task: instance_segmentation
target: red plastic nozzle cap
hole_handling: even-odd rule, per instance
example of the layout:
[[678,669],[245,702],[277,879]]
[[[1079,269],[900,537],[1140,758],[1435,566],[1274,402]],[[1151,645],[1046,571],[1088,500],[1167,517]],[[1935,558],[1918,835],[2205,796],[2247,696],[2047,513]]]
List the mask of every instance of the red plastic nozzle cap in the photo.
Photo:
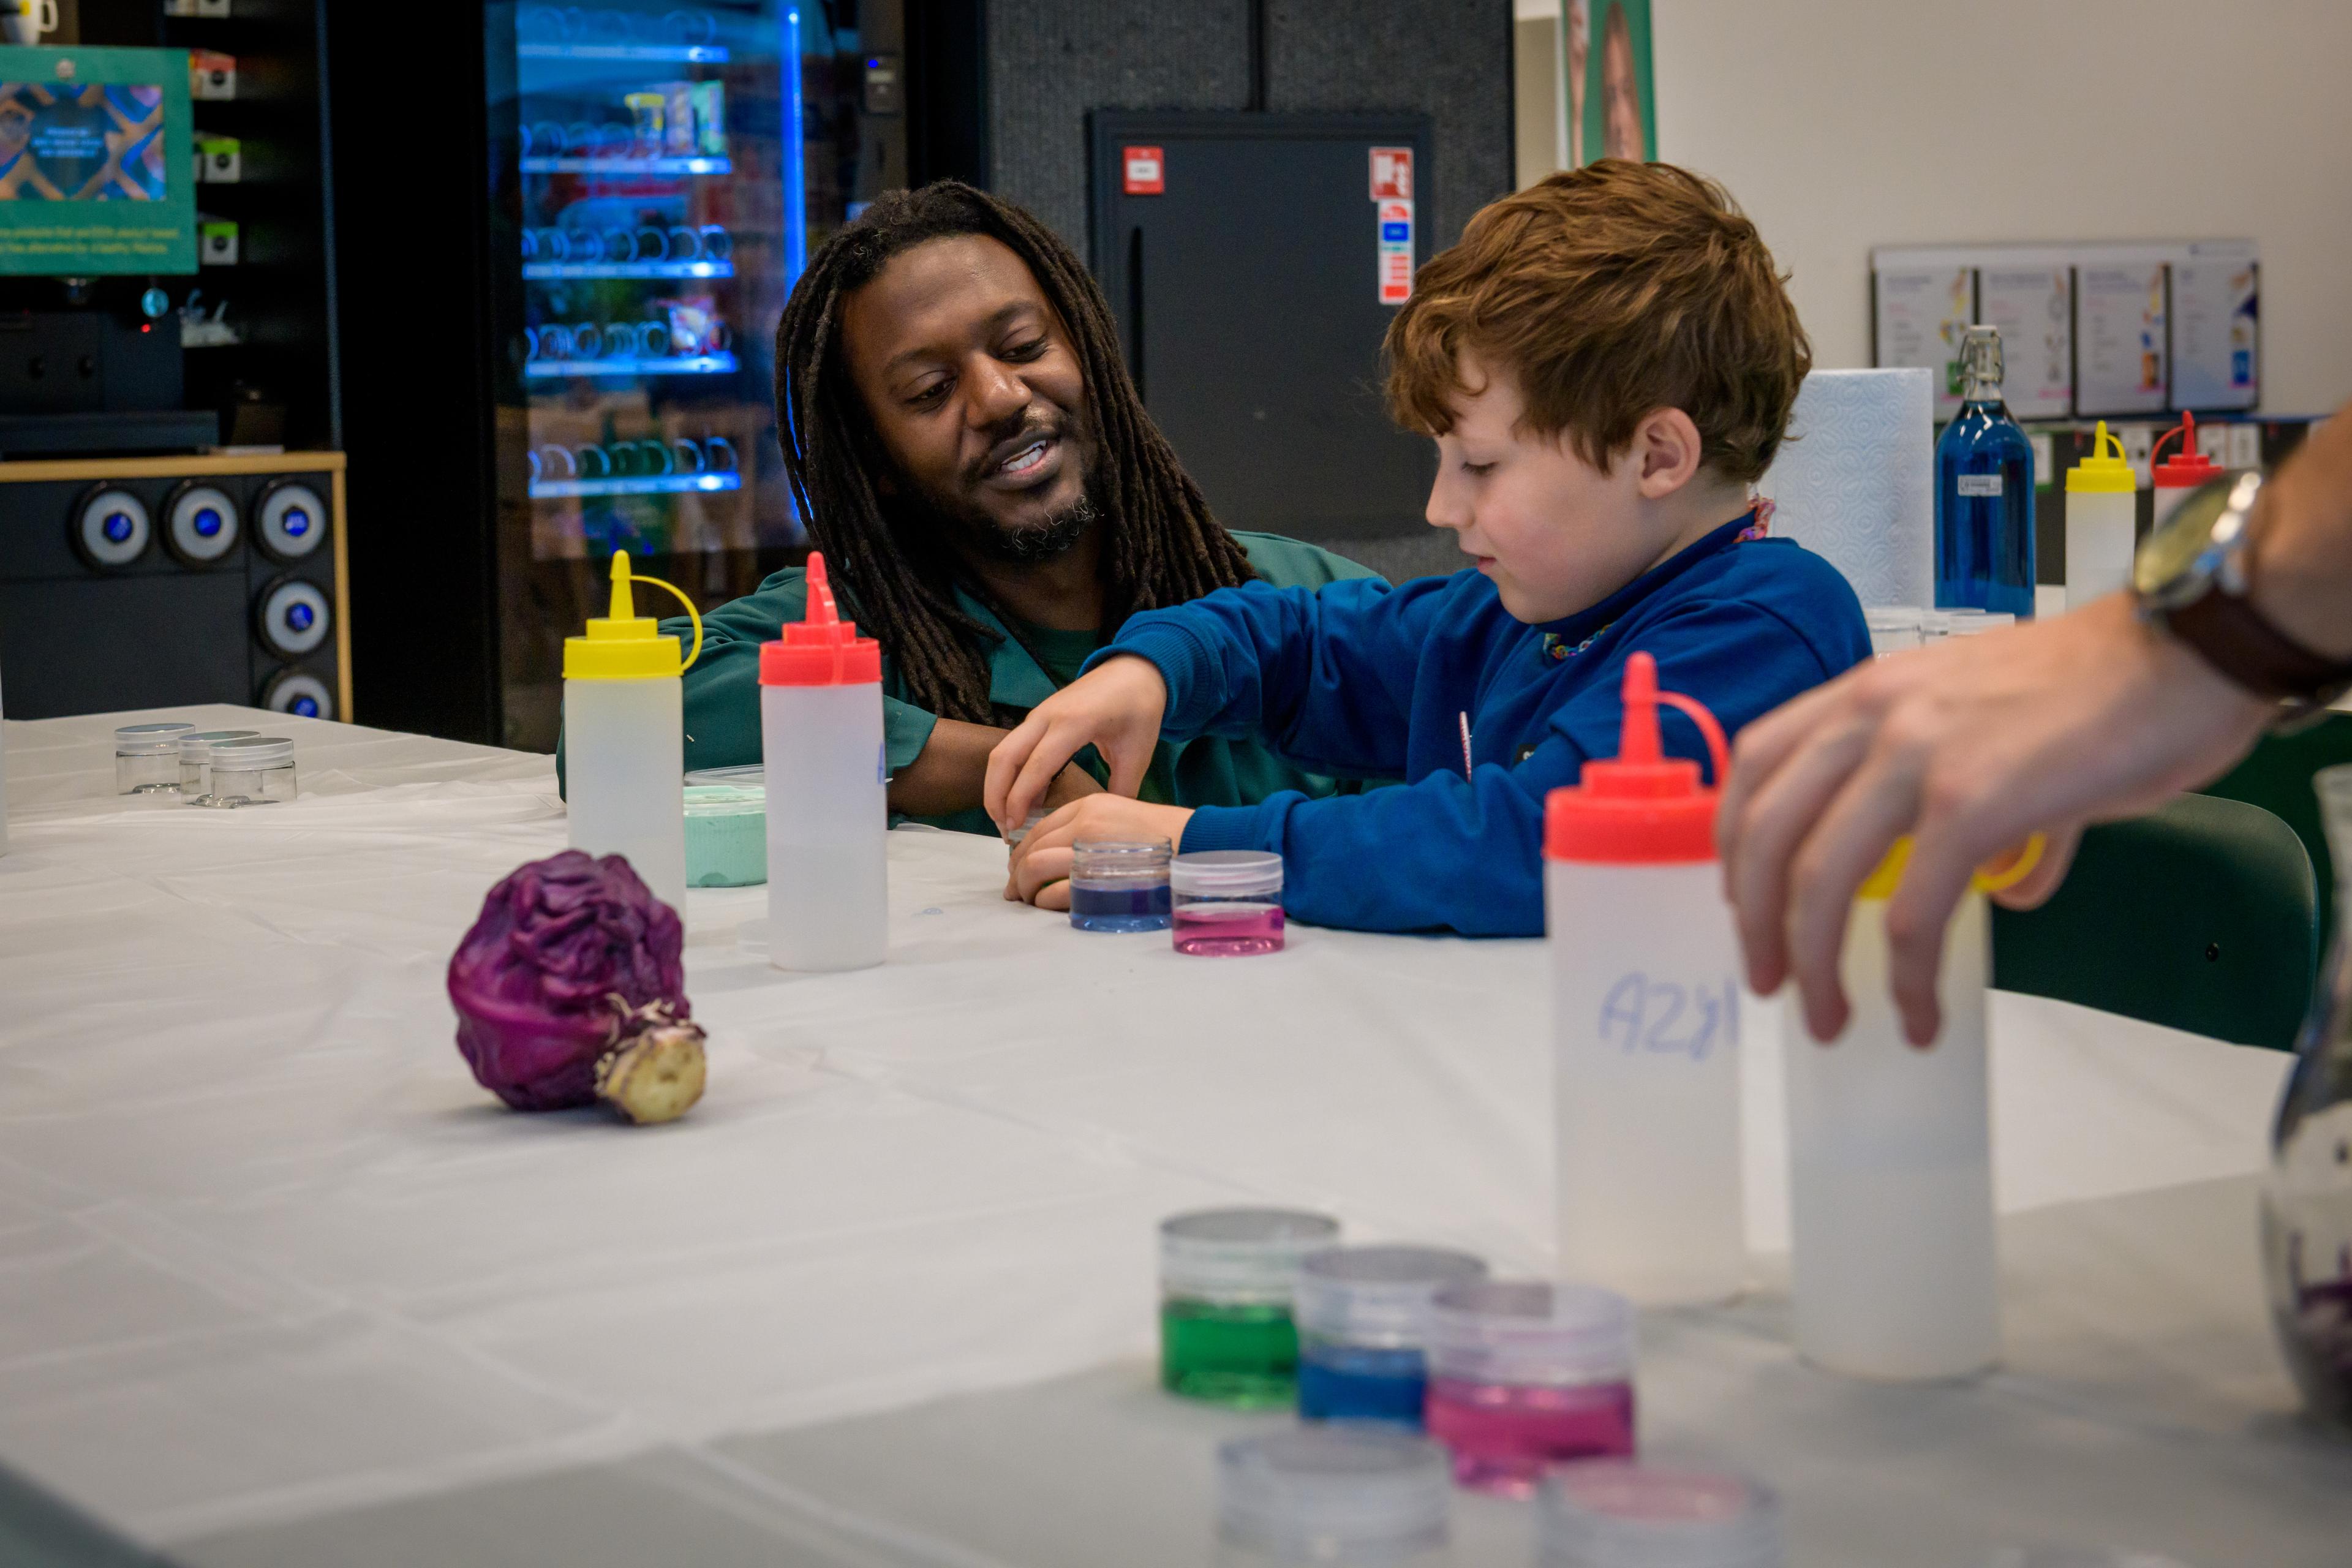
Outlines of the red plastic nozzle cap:
[[2165,441],[2179,437],[2181,444],[2178,454],[2155,466],[2151,473],[2154,487],[2166,489],[2194,488],[2220,476],[2225,471],[2197,448],[2194,415],[2184,411],[2181,424],[2158,437],[2151,451],[2160,450]]
[[782,624],[779,639],[763,644],[760,651],[759,682],[763,686],[824,686],[878,683],[881,678],[879,642],[858,636],[855,623],[841,619],[821,552],[812,552],[806,564],[807,607],[803,622]]
[[1637,651],[1627,659],[1622,684],[1623,714],[1619,756],[1585,762],[1579,784],[1551,790],[1547,801],[1545,852],[1549,859],[1621,864],[1677,863],[1713,860],[1717,788],[1704,784],[1697,762],[1664,755],[1657,709],[1661,702],[1689,714],[1708,743],[1717,786],[1727,763],[1727,746],[1721,728],[1707,709],[1690,697],[1659,689],[1654,658]]

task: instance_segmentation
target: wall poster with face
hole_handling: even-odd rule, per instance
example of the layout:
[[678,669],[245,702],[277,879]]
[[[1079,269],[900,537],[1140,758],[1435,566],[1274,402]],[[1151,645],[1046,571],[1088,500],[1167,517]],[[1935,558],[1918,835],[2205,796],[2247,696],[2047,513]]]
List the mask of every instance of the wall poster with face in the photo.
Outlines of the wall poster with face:
[[1564,45],[1570,100],[1571,162],[1579,164],[1607,156],[1644,161],[1657,157],[1650,0],[1563,0]]

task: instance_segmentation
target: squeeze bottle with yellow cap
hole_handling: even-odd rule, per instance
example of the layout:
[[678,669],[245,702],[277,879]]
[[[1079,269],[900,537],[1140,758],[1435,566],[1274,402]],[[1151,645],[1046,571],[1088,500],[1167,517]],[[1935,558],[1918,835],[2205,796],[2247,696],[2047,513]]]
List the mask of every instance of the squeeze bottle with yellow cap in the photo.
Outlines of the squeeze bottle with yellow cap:
[[2096,426],[2092,454],[2065,473],[2064,562],[2066,607],[2071,611],[2127,585],[2136,545],[2137,480],[2119,441],[2101,420]]
[[1927,1049],[1907,1043],[1890,995],[1885,912],[1909,858],[1906,838],[1864,885],[1849,915],[1840,968],[1852,1015],[1843,1034],[1827,1046],[1812,1040],[1795,1005],[1784,1009],[1794,1326],[1799,1354],[1829,1371],[1892,1381],[1949,1379],[1975,1373],[1995,1363],[2000,1348],[1986,1026],[1990,968],[1988,892],[2024,875],[2040,854],[2038,838],[1999,881],[1979,873],[1961,900],[1946,935],[1937,980],[1942,1030]]
[[805,567],[807,599],[804,621],[782,625],[780,639],[761,645],[759,671],[766,793],[770,963],[786,971],[839,971],[882,963],[887,944],[887,784],[878,643],[840,618],[822,552],[811,552]]
[[1636,651],[1624,666],[1620,754],[1584,763],[1578,784],[1549,793],[1545,826],[1547,941],[1553,969],[1558,1259],[1562,1277],[1606,1287],[1648,1305],[1721,1301],[1741,1290],[1746,1262],[1740,1130],[1739,990],[1735,935],[1714,845],[1717,790],[1703,784],[1699,763],[1663,752],[1658,705],[1678,708],[1701,730],[1719,784],[1727,753],[1721,727],[1695,699],[1659,689],[1653,656]]
[[[653,894],[684,915],[686,881],[683,819],[682,669],[701,649],[700,616],[686,595],[659,579],[632,577],[627,552],[615,550],[612,562],[609,617],[588,619],[583,636],[565,638],[563,712],[570,847],[598,856],[622,854]],[[678,637],[658,635],[656,620],[635,614],[632,581],[652,584],[677,595],[695,617],[695,653],[682,662]]]

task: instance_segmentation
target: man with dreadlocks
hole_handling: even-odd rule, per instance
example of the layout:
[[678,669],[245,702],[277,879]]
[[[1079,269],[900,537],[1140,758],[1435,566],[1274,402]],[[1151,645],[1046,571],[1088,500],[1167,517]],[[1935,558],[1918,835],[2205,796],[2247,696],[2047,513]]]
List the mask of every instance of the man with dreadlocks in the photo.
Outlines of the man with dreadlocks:
[[[783,454],[813,546],[822,551],[844,612],[883,644],[889,800],[894,812],[983,834],[998,831],[981,806],[988,753],[1012,725],[1060,687],[1134,614],[1254,580],[1307,588],[1370,574],[1349,561],[1293,540],[1223,529],[1144,409],[1124,368],[1105,298],[1071,250],[1027,213],[957,182],[887,195],[822,247],[794,288],[778,329],[776,393]],[[803,572],[792,568],[707,616],[704,654],[684,680],[689,769],[754,763],[761,757],[756,648],[805,612]],[[1249,805],[1286,789],[1329,795],[1336,784],[1289,765],[1255,743],[1209,737],[1157,748],[1142,797],[1181,805]],[[1055,805],[1101,785],[1076,764],[1055,782]]]

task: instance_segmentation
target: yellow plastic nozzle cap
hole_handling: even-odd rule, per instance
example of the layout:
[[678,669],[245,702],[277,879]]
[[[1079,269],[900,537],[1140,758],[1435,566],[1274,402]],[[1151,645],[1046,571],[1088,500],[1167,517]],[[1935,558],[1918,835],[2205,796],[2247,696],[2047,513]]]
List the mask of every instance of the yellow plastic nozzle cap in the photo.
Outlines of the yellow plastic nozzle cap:
[[[1974,890],[1983,893],[1998,892],[2021,881],[2040,863],[2045,845],[2044,836],[2035,832],[2018,848],[2000,860],[1979,867],[1970,880]],[[1859,899],[1882,900],[1891,898],[1900,884],[1910,859],[1914,840],[1907,835],[1898,838],[1858,890]]]
[[565,679],[678,679],[684,667],[678,637],[660,635],[656,619],[635,615],[629,559],[625,552],[614,551],[611,569],[612,595],[608,617],[587,619],[584,636],[565,638],[563,673]]
[[2121,440],[2110,433],[2103,420],[2096,425],[2093,453],[2067,471],[2064,488],[2068,493],[2132,493],[2137,489],[2137,479],[2125,456]]

